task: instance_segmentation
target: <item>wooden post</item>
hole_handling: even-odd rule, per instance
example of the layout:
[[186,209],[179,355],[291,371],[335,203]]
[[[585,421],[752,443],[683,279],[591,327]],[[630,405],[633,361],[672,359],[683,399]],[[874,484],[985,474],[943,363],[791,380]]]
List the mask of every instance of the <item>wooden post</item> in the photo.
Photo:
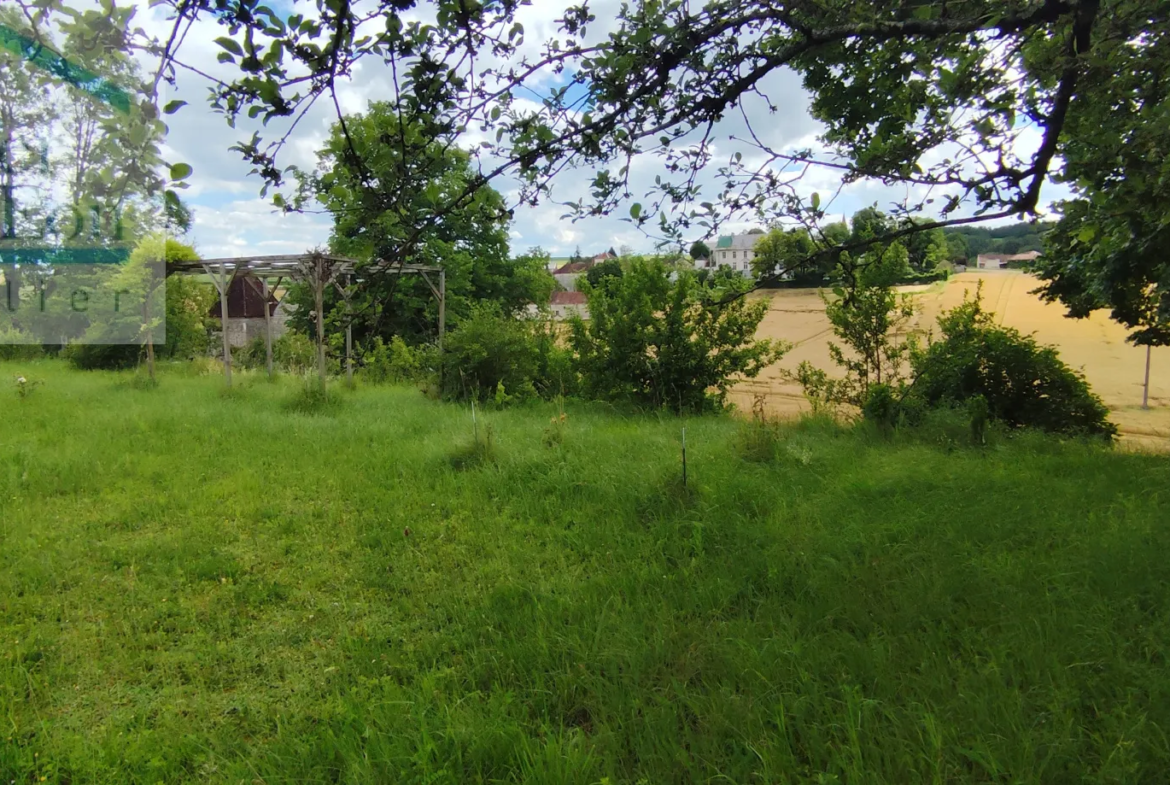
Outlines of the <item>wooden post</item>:
[[353,291],[353,276],[345,276],[343,285],[338,288],[344,300],[346,316],[346,364],[347,386],[352,388],[353,384],[353,336],[352,331],[353,311],[351,298]]
[[352,386],[353,382],[353,368],[352,345],[352,324],[351,322],[346,325],[346,353],[347,375],[347,385]]
[[228,291],[230,283],[226,271],[226,263],[221,262],[219,287],[221,308],[221,325],[224,367],[226,384],[230,388],[232,384],[232,374],[231,353],[228,332]]
[[269,295],[268,280],[266,276],[261,278],[263,306],[264,310],[265,326],[266,366],[268,379],[271,381],[274,377],[274,372],[271,317],[269,306]]
[[314,261],[314,286],[317,335],[317,359],[319,382],[319,387],[323,393],[326,389],[326,378],[325,363],[323,302],[325,281],[324,260],[318,256]]
[[1149,385],[1150,379],[1151,357],[1152,345],[1147,344],[1147,352],[1145,370],[1143,397],[1142,409],[1148,409]]
[[682,427],[682,479],[684,488],[687,488],[687,469],[686,450],[685,427]]
[[445,297],[446,293],[445,282],[445,270],[440,270],[439,279],[440,277],[439,290],[439,343],[440,355],[442,355],[445,335]]
[[143,310],[146,332],[146,348],[148,371],[148,375],[152,383],[155,379],[155,356],[153,342],[153,332],[151,324],[150,301],[148,292],[148,296],[144,299]]

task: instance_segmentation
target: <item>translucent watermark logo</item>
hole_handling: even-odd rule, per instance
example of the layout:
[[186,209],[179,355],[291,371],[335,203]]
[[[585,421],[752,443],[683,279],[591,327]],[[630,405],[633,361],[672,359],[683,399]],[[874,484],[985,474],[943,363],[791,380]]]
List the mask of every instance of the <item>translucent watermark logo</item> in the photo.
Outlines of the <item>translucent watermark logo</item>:
[[130,16],[112,18],[108,35],[93,34],[93,27],[72,17],[58,29],[37,29],[10,8],[0,8],[0,169],[0,344],[133,344],[165,342],[165,258],[167,221],[159,147],[165,131],[135,60],[127,50],[125,28]]

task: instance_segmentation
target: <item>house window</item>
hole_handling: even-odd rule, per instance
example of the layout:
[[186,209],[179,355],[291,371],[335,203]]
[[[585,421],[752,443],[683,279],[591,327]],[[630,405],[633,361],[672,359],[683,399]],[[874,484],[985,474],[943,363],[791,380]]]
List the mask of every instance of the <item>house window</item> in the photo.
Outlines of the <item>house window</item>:
[[732,252],[732,258],[735,259],[737,258],[737,252]]

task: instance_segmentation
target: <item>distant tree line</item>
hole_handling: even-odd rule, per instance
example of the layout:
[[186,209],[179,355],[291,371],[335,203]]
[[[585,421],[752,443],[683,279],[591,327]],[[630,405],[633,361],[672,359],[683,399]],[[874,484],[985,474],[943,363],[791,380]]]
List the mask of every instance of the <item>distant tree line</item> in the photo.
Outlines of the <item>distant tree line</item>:
[[1043,235],[1054,226],[1054,222],[1040,222],[1032,223],[1020,222],[1000,227],[955,227],[942,230],[946,238],[950,260],[954,261],[965,258],[974,258],[980,254],[998,253],[1005,254],[1014,254],[1043,250]]

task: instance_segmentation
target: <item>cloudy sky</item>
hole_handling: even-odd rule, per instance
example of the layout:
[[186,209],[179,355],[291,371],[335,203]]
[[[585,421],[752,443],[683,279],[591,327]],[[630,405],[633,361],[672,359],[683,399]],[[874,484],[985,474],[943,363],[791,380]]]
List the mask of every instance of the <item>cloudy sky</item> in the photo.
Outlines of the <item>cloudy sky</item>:
[[[177,89],[168,90],[161,103],[179,98],[188,104],[172,117],[163,155],[170,161],[185,161],[195,168],[185,197],[195,212],[194,241],[204,256],[299,252],[327,242],[330,224],[328,215],[280,214],[259,193],[261,182],[229,146],[250,136],[252,128],[243,120],[233,129],[207,106],[208,80],[204,77],[180,68]],[[611,217],[573,222],[563,217],[565,210],[554,204],[518,208],[510,232],[514,253],[539,245],[554,256],[567,256],[579,247],[586,255],[625,245],[638,251],[651,251],[655,243],[624,220],[626,208]],[[792,150],[815,146],[819,127],[808,111],[808,97],[794,72],[774,72],[762,87],[769,101],[759,100],[745,104],[743,112],[770,148]],[[278,163],[310,168],[334,118],[333,107],[322,101],[304,118]],[[392,87],[377,63],[363,61],[338,93],[344,112],[361,112],[371,100],[390,99]],[[226,31],[208,20],[194,26],[183,43],[179,59],[211,76],[231,77],[235,69],[215,62],[219,47],[212,41]],[[833,214],[849,215],[868,204],[885,208],[910,196],[906,188],[862,182],[844,188],[830,206]],[[534,48],[556,34],[555,23],[566,4],[552,0],[538,0],[519,12],[529,46]],[[568,171],[557,179],[553,196],[565,202],[588,196],[589,171]],[[139,9],[134,23],[164,40],[171,30],[162,8],[149,9],[147,0],[134,0]],[[823,201],[838,190],[839,178],[833,170],[812,170],[799,187],[805,193],[820,192]],[[647,157],[636,162],[632,172],[635,193],[645,191],[664,170],[659,159]],[[597,17],[589,37],[605,35],[620,3],[616,0],[600,0],[590,5]],[[716,131],[724,139],[745,134],[745,117],[732,112]],[[743,148],[725,140],[716,147],[716,165]],[[278,12],[307,11],[309,4],[282,0],[270,3]],[[515,184],[502,179],[495,186],[509,198],[515,195]],[[724,225],[723,231],[748,229],[752,223]],[[552,85],[552,81],[533,84],[537,91]],[[1046,193],[1046,201],[1060,196],[1050,188]],[[1036,143],[1026,133],[1024,146]],[[770,113],[768,102],[779,109]],[[265,133],[276,130],[274,122]]]

